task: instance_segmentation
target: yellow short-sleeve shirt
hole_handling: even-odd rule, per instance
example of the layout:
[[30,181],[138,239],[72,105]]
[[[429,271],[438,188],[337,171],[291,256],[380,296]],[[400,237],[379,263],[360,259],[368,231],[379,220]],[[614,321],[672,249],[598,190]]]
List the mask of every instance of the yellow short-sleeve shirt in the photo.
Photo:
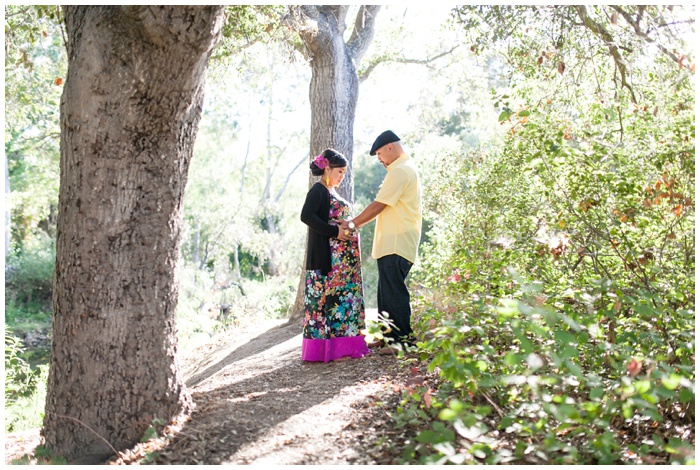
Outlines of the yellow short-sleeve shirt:
[[421,188],[417,170],[413,161],[407,155],[403,155],[387,167],[387,173],[374,200],[387,206],[377,217],[374,236],[372,254],[373,258],[378,259],[389,254],[397,254],[412,263],[416,262],[421,232],[422,222],[421,199]]

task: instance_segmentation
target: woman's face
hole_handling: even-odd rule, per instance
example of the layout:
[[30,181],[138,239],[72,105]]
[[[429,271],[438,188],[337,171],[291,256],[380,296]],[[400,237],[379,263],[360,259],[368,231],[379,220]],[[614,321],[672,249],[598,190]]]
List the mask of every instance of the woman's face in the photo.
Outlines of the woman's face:
[[332,168],[328,168],[330,171],[328,175],[329,185],[332,187],[336,187],[340,185],[344,178],[347,171],[347,167],[342,167]]

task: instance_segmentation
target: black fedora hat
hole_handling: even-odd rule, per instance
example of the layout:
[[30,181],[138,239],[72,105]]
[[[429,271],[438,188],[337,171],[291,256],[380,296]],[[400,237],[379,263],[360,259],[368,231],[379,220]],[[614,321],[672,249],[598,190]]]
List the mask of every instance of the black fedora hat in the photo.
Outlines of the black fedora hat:
[[380,134],[374,142],[372,146],[370,151],[370,155],[374,156],[377,150],[387,144],[395,142],[400,141],[400,139],[392,130],[388,130]]

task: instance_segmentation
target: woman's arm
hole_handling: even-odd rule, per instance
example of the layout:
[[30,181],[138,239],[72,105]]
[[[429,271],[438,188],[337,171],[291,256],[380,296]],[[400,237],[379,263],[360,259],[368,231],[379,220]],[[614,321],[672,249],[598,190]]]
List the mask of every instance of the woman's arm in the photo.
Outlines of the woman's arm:
[[315,231],[329,237],[338,237],[339,231],[339,227],[331,225],[324,219],[319,216],[318,213],[323,204],[323,194],[314,187],[312,187],[307,194],[306,200],[302,208],[301,215],[301,221]]

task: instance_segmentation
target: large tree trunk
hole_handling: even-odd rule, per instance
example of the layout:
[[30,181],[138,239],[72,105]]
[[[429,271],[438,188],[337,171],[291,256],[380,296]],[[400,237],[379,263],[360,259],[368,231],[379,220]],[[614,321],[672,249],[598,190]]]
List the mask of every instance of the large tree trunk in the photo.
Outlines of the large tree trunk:
[[[354,202],[353,151],[355,110],[359,93],[359,83],[356,65],[361,59],[372,41],[376,15],[381,7],[377,5],[363,6],[359,9],[351,36],[346,43],[344,36],[348,6],[336,5],[325,5],[321,6],[305,5],[296,11],[298,29],[311,65],[312,75],[310,86],[311,124],[310,159],[328,147],[333,148],[346,156],[350,162],[344,181],[338,189],[339,194],[350,202]],[[296,299],[292,311],[290,321],[301,321],[304,313],[304,272],[303,266]],[[313,184],[316,178],[310,176],[309,185]]]
[[183,196],[201,109],[207,60],[222,27],[223,7],[127,6],[65,6],[68,60],[68,73],[61,102],[61,165],[57,245],[53,307],[53,337],[43,433],[47,449],[76,463],[94,463],[138,441],[156,417],[167,421],[188,407],[189,399],[176,364],[177,267]]

